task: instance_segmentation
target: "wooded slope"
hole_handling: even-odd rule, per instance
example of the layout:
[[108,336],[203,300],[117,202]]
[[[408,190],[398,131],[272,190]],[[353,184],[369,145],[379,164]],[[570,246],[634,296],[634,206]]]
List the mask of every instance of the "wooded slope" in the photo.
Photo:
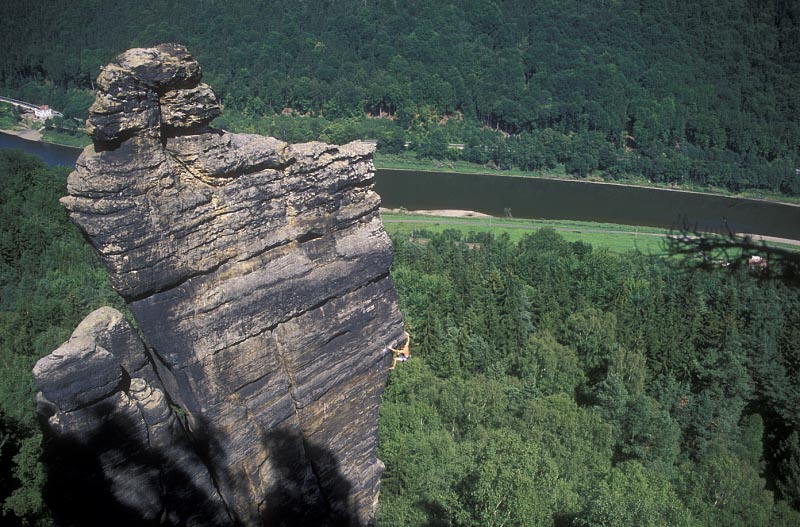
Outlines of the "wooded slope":
[[[356,136],[376,137],[385,151],[398,151],[407,140],[420,156],[461,157],[472,161],[533,170],[560,167],[581,177],[596,172],[614,179],[637,174],[652,181],[800,193],[800,178],[796,173],[800,127],[800,12],[797,2],[778,0],[737,0],[686,2],[675,0],[609,0],[604,2],[492,0],[437,1],[345,0],[196,2],[191,0],[126,2],[75,1],[54,8],[50,2],[13,0],[0,9],[0,91],[62,108],[68,116],[82,114],[92,97],[86,94],[101,65],[126,48],[170,41],[185,43],[205,66],[206,80],[217,88],[225,102],[228,128],[268,131],[291,141],[321,137],[336,142]],[[447,143],[466,143],[462,152],[448,151]],[[278,116],[289,109],[304,119]],[[365,123],[368,114],[390,119]]]

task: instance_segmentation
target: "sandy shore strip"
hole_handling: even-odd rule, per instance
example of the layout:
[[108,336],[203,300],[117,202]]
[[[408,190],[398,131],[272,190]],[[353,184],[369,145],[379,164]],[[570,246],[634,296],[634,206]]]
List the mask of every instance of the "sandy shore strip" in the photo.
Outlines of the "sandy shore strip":
[[380,214],[408,214],[428,216],[434,216],[456,218],[490,218],[493,216],[475,211],[453,209],[431,210],[412,210],[385,208],[380,208]]
[[14,130],[8,130],[2,129],[0,132],[7,134],[16,136],[26,140],[35,141],[41,141],[42,135],[39,131],[35,130],[28,129]]

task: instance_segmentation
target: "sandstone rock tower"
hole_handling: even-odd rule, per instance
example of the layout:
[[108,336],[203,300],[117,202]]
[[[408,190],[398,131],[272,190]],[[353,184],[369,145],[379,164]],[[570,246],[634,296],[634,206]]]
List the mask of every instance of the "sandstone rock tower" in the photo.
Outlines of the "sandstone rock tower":
[[200,67],[183,46],[169,44],[126,51],[102,71],[86,128],[95,143],[85,149],[68,181],[68,195],[61,201],[101,257],[115,289],[124,297],[138,324],[138,333],[119,312],[107,307],[90,314],[61,347],[35,365],[39,413],[46,432],[55,513],[63,524],[208,525],[367,525],[374,515],[383,465],[375,456],[378,404],[388,373],[384,344],[397,345],[402,335],[402,322],[389,272],[393,251],[378,214],[379,197],[373,190],[372,146],[357,142],[342,146],[313,143],[290,145],[276,139],[211,130],[207,124],[221,112],[215,94],[200,81]]

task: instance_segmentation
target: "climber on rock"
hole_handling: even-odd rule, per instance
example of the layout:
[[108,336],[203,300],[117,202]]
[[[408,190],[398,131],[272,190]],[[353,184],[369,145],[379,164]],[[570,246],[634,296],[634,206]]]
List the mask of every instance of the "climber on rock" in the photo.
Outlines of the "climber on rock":
[[404,331],[405,343],[401,349],[395,349],[391,347],[386,347],[395,354],[391,366],[389,369],[394,370],[398,361],[402,362],[406,362],[411,356],[410,351],[410,337],[407,331]]

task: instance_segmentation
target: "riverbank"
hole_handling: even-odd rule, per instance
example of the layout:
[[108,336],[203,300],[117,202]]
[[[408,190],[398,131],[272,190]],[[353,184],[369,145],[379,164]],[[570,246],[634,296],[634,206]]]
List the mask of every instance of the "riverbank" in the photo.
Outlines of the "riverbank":
[[425,159],[418,159],[404,155],[381,154],[379,151],[375,156],[375,162],[376,168],[403,171],[485,175],[489,176],[534,178],[561,181],[642,188],[699,194],[716,195],[728,197],[777,203],[800,207],[800,197],[788,196],[761,191],[751,191],[735,193],[725,189],[714,187],[699,187],[691,185],[679,186],[664,184],[657,184],[646,180],[629,179],[621,181],[607,181],[598,176],[592,176],[586,179],[569,177],[563,170],[554,169],[533,172],[516,169],[502,170],[461,161],[448,161]]
[[81,149],[71,147],[38,140],[27,139],[24,135],[16,134],[12,134],[0,131],[0,149],[17,149],[36,156],[50,167],[62,166],[72,169],[81,153]]
[[11,129],[0,129],[0,133],[12,135],[28,141],[34,141],[42,143],[56,145],[81,150],[86,146],[91,143],[90,139],[85,135],[77,136],[62,133],[52,130],[47,130],[43,131],[32,129],[26,129],[15,128]]
[[6,129],[0,129],[0,133],[11,135],[30,141],[35,141],[44,142],[46,141],[42,141],[42,134],[38,130],[28,129],[14,129],[10,130]]
[[396,215],[427,216],[431,216],[451,218],[491,218],[493,216],[475,211],[452,209],[426,210],[409,210],[390,208],[380,208],[381,214]]
[[[593,179],[580,179],[569,177],[562,171],[556,170],[530,172],[517,169],[504,170],[494,169],[461,161],[448,161],[411,158],[407,156],[376,153],[375,158],[376,169],[388,169],[401,171],[434,172],[460,174],[475,174],[491,176],[533,178],[601,185],[610,185],[696,194],[719,195],[728,197],[776,203],[800,207],[800,197],[792,197],[752,191],[739,193],[735,193],[719,188],[677,187],[672,185],[659,185],[645,180],[607,181],[597,177]],[[79,137],[62,134],[50,130],[42,134],[39,130],[27,129],[0,129],[0,133],[4,133],[24,139],[73,148],[82,149],[90,143],[88,137]]]
[[[766,241],[800,240],[800,208],[796,205],[765,200],[737,199],[700,192],[664,188],[559,178],[523,177],[489,173],[487,177],[473,173],[439,171],[434,172],[380,168],[375,188],[383,197],[385,206],[396,208],[391,213],[425,210],[417,215],[449,218],[486,219],[491,222],[512,221],[511,215],[522,218],[537,218],[541,221],[607,222],[623,225],[618,231],[641,233],[644,229],[634,226],[649,225],[662,229],[685,227],[707,231],[725,232],[729,229],[769,236]],[[51,166],[73,166],[81,150],[39,141],[25,140],[16,134],[0,134],[0,146],[7,148],[20,148],[40,156]]]

